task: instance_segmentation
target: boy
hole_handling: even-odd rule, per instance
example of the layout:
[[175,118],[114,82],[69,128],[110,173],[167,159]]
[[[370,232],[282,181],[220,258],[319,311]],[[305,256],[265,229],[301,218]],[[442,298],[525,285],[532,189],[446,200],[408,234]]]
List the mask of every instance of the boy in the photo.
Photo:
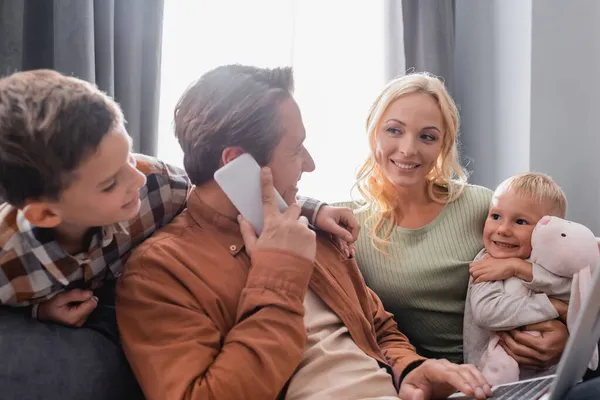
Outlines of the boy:
[[[81,328],[100,300],[93,293],[104,293],[111,310],[114,299],[112,284],[106,289],[100,287],[119,276],[124,262],[131,249],[169,222],[184,208],[190,184],[184,171],[149,157],[131,154],[131,140],[125,129],[123,114],[115,101],[87,82],[48,70],[18,72],[0,80],[0,197],[7,203],[0,205],[0,305],[21,306],[35,318]],[[328,212],[319,212],[319,222],[313,220],[320,204],[306,201],[303,206],[303,213],[325,230],[336,231],[337,221],[352,215],[350,210],[327,208]],[[116,326],[112,329],[100,321],[100,330],[108,330],[113,340],[118,341]],[[111,325],[115,317],[108,315]]]
[[[470,272],[472,277],[467,295],[464,326],[464,348],[465,362],[478,365],[494,331],[504,331],[514,329],[535,321],[540,322],[557,318],[566,319],[567,304],[560,300],[568,301],[571,280],[554,275],[543,268],[527,261],[531,254],[531,238],[534,227],[543,216],[547,215],[565,218],[567,203],[563,191],[550,177],[539,173],[526,173],[509,178],[501,184],[494,193],[488,217],[485,224],[483,237],[485,249],[480,252],[471,265]],[[524,286],[537,293],[527,296],[516,296],[505,292],[505,280],[515,276],[523,281]],[[559,299],[548,297],[547,292]]]

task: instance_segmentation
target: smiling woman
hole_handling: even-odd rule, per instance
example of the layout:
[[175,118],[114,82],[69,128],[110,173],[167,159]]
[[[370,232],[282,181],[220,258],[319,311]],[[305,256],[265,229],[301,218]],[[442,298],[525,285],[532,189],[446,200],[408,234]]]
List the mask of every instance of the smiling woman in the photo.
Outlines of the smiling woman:
[[[464,304],[469,276],[469,264],[482,247],[482,233],[491,198],[491,191],[485,188],[466,184],[466,175],[459,163],[456,142],[458,127],[457,108],[439,78],[420,72],[398,78],[390,82],[373,103],[367,122],[367,133],[371,152],[359,172],[357,187],[367,201],[355,213],[362,227],[357,243],[356,259],[368,285],[378,294],[387,310],[395,315],[399,327],[410,339],[422,355],[433,358],[445,358],[455,362],[462,362],[462,337]],[[356,207],[352,202],[339,204]]]

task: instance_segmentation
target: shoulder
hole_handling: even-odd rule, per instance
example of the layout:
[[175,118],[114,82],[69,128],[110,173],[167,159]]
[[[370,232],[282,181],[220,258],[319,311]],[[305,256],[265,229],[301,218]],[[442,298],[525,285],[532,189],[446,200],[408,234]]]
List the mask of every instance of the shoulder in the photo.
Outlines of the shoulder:
[[369,207],[368,203],[361,199],[357,200],[352,200],[337,202],[331,205],[338,207],[344,207],[352,209],[354,212],[354,214],[361,225],[365,223],[365,222],[373,213],[373,207]]
[[482,213],[487,214],[488,212],[493,193],[490,189],[482,186],[466,184],[460,196],[453,202],[456,207],[474,212],[478,215]]
[[471,184],[467,184],[463,190],[463,192],[459,198],[461,198],[472,201],[483,201],[490,202],[493,194],[493,191],[485,187]]
[[157,231],[150,237],[144,241],[132,251],[130,256],[127,261],[127,265],[125,274],[132,273],[139,273],[144,270],[143,265],[163,260],[167,266],[166,260],[176,253],[181,251],[185,244],[186,239],[190,234],[190,232],[193,228],[192,223],[189,218],[186,211],[177,216],[173,221]]
[[156,185],[167,185],[171,187],[175,187],[179,186],[183,189],[187,190],[190,186],[189,179],[184,169],[173,165],[168,164],[156,158],[140,154],[133,154],[136,161],[136,168],[141,172],[147,176],[147,184],[149,191],[154,190]]
[[213,260],[221,247],[217,245],[216,240],[210,232],[197,225],[189,214],[189,210],[185,210],[171,222],[157,231],[133,250],[125,266],[124,278],[133,275],[139,275],[154,279],[157,271],[161,271],[176,276],[184,271],[191,270],[209,260]]

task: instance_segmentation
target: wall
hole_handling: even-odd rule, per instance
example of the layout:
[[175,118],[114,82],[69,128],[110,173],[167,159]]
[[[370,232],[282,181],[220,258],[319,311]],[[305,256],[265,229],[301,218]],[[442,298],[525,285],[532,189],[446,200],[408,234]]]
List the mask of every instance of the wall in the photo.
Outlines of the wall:
[[472,159],[468,167],[472,171],[471,182],[493,188],[507,176],[530,170],[540,171],[550,175],[565,189],[569,202],[569,218],[586,224],[598,235],[600,230],[600,160],[597,155],[600,151],[600,125],[595,117],[600,114],[600,23],[600,3],[593,0],[496,0],[481,2],[474,0],[456,0],[455,98],[461,109],[463,154]]

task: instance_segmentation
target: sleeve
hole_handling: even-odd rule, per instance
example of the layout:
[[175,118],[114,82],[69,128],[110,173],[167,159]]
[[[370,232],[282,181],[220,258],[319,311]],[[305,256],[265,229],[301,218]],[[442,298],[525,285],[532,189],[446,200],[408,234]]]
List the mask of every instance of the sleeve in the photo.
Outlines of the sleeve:
[[533,273],[533,280],[529,282],[524,282],[525,287],[533,291],[545,293],[551,297],[555,297],[560,300],[568,302],[570,297],[572,279],[563,277],[556,275],[537,264],[532,263]]
[[308,220],[311,225],[315,226],[318,213],[321,207],[327,205],[327,203],[319,201],[319,200],[307,197],[297,196],[297,202],[301,209],[301,215],[305,216]]
[[[147,195],[151,204],[151,208],[155,208],[160,204],[164,210],[164,216],[169,222],[182,211],[186,204],[187,198],[192,186],[190,181],[184,169],[163,162],[155,158],[139,154],[135,155],[138,170],[146,175],[147,181],[146,183]],[[153,201],[155,199],[160,201]]]
[[553,319],[558,317],[558,313],[549,300],[547,295],[542,293],[522,296],[509,294],[504,291],[504,281],[492,281],[475,284],[470,284],[468,296],[472,312],[473,322],[481,328],[496,331],[510,330],[526,325]]
[[301,359],[306,339],[303,317],[304,312],[303,299],[313,270],[300,264],[310,262],[291,254],[274,251],[254,251],[250,273],[239,297],[236,320],[230,330],[226,326],[226,317],[214,313],[223,299],[214,296],[211,286],[195,281],[193,290],[189,284],[190,279],[200,279],[188,269],[182,269],[186,275],[178,275],[164,268],[165,263],[177,263],[177,255],[154,251],[152,255],[132,259],[127,266],[141,272],[125,274],[119,284],[117,294],[117,317],[124,350],[145,395],[150,400],[248,399],[252,400],[275,399],[291,376]]
[[384,355],[389,362],[394,374],[394,381],[398,387],[403,377],[411,370],[417,367],[426,359],[418,355],[415,348],[409,341],[407,337],[398,330],[397,324],[392,315],[385,310],[379,298],[371,289],[367,288],[369,294],[371,298],[371,305],[373,309],[373,320],[376,333],[377,341]]

